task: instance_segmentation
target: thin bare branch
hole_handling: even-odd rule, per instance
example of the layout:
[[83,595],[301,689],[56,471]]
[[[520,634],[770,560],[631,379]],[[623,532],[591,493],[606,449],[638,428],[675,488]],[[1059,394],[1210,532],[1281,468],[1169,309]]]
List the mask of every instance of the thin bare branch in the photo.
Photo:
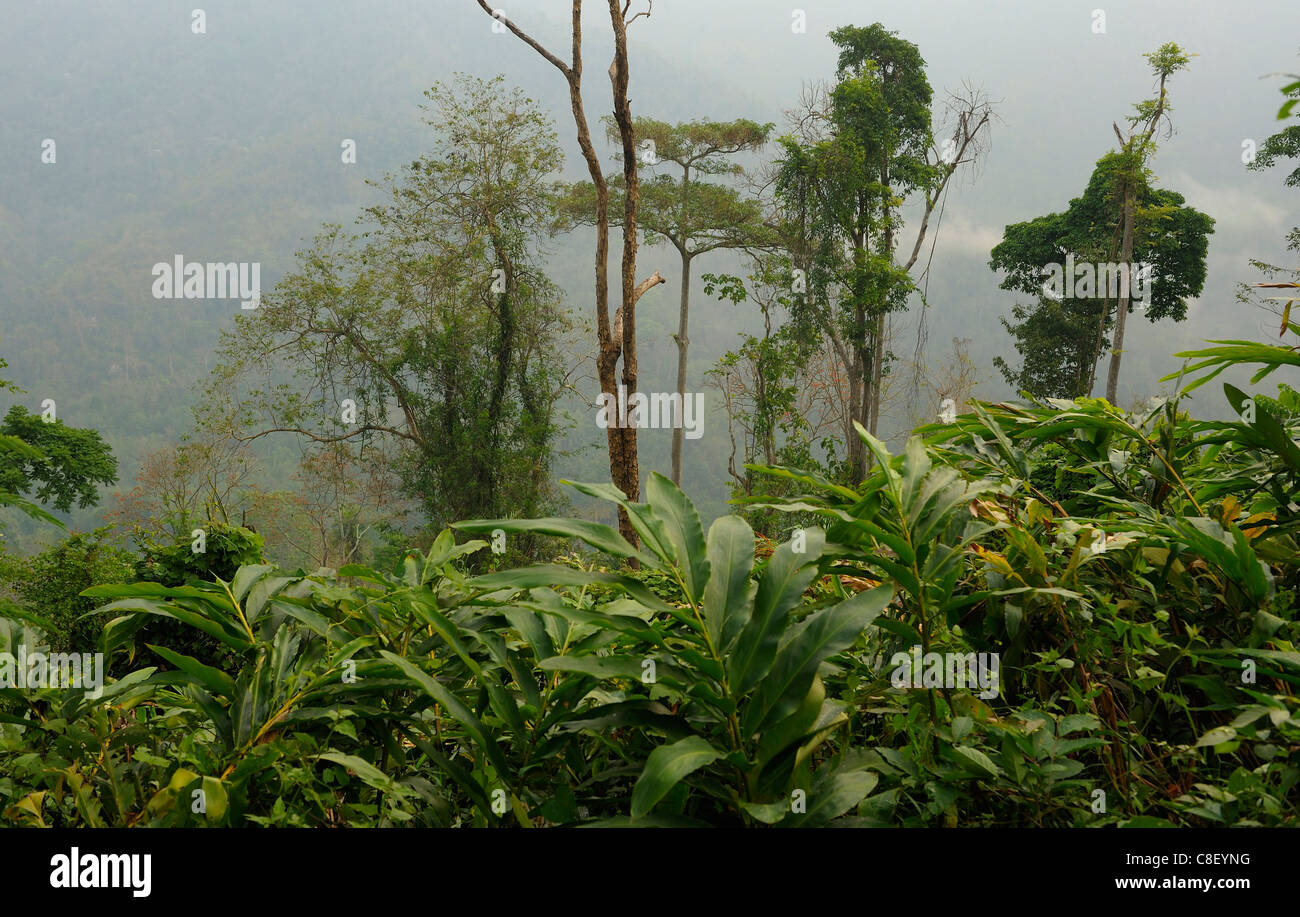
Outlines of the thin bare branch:
[[647,0],[648,8],[634,15],[629,20],[627,13],[631,5],[632,0],[627,0],[623,9],[623,14],[625,21],[625,27],[630,25],[639,18],[644,17],[649,18],[653,8],[653,0]]
[[566,78],[570,76],[572,68],[566,64],[521,29],[503,13],[498,16],[493,8],[484,0],[477,0],[478,5],[493,18],[502,23],[515,35],[531,47],[545,59],[565,74]]

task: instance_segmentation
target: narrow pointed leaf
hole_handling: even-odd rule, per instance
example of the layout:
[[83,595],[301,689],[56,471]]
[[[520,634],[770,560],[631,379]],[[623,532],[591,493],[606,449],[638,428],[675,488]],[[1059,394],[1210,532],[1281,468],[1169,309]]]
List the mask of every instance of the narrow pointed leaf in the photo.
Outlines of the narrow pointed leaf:
[[631,815],[634,820],[645,815],[683,778],[696,770],[721,758],[723,754],[702,737],[691,736],[657,748],[647,757],[645,766],[633,789],[631,804]]

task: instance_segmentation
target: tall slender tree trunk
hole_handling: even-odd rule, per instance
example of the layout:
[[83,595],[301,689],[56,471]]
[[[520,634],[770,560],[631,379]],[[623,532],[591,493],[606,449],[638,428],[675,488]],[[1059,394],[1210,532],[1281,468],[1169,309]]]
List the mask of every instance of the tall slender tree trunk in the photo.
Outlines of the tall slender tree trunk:
[[[678,348],[678,360],[676,388],[682,410],[684,413],[689,340],[688,335],[690,279],[692,256],[684,244],[681,250],[681,282],[679,324],[679,331],[675,337]],[[673,428],[672,449],[672,481],[680,487],[682,479],[682,458],[684,442],[684,427],[680,423]]]
[[[858,369],[856,375],[862,392],[858,409],[853,412],[853,419],[869,430],[870,426],[871,407],[874,397],[874,367],[875,345],[870,335],[859,346],[862,355],[857,360]],[[865,476],[865,450],[859,451],[864,457],[864,461],[860,471],[855,465],[855,481],[859,481]],[[859,439],[856,430],[851,430],[850,435],[855,440]]]
[[848,458],[852,477],[855,484],[866,478],[866,449],[854,426],[855,421],[865,426],[863,421],[868,419],[867,403],[870,396],[869,371],[867,364],[867,349],[862,346],[860,342],[855,342],[852,347],[853,363],[848,369],[848,381],[850,394],[849,413],[846,425],[846,441],[848,445]]
[[[883,360],[883,347],[885,324],[885,308],[889,298],[887,294],[882,296],[875,318],[873,332],[871,375],[871,395],[869,407],[869,421],[866,427],[874,437],[877,433],[880,403]],[[882,213],[883,243],[884,253],[892,265],[894,250],[894,236],[890,203],[892,192],[889,182],[889,161],[886,157],[881,163],[881,181],[884,191]]]
[[[625,186],[621,278],[621,287],[622,381],[629,399],[637,391],[638,367],[636,344],[636,270],[639,191],[634,127],[628,95],[630,73],[627,51],[626,21],[619,0],[609,0],[609,8],[614,35],[614,58],[609,69],[613,94],[614,116],[621,140]],[[620,467],[610,469],[615,472],[614,482],[631,501],[639,501],[640,494],[637,427],[629,425],[621,429]],[[626,513],[620,513],[620,531],[630,543],[638,544],[637,535]]]
[[[1112,352],[1108,370],[1106,399],[1114,406],[1117,402],[1117,391],[1124,341],[1126,321],[1130,299],[1131,277],[1120,291],[1114,336],[1112,342]],[[1136,188],[1134,182],[1130,176],[1125,182],[1123,213],[1123,237],[1121,247],[1121,264],[1127,266],[1131,264],[1133,248],[1133,239],[1136,199]]]
[[873,436],[877,434],[881,395],[883,356],[883,345],[885,325],[885,317],[883,313],[877,317],[874,333],[871,388],[872,392],[868,429]]
[[[1080,392],[1079,397],[1090,397],[1096,381],[1097,366],[1100,360],[1101,352],[1104,339],[1104,330],[1105,320],[1108,316],[1110,307],[1109,287],[1103,297],[1103,305],[1098,319],[1097,332],[1087,384],[1086,390]],[[1121,241],[1124,221],[1121,214],[1121,219],[1117,224],[1108,253],[1108,262],[1114,262],[1116,258]]]
[[[868,319],[860,281],[855,279],[852,288],[854,304],[854,320],[851,347],[854,365],[847,367],[850,392],[849,414],[846,433],[850,470],[854,484],[865,479],[867,462],[865,446],[855,428],[856,423],[867,429],[870,422],[870,406],[873,395],[872,380],[873,345],[868,329]],[[860,268],[866,255],[867,240],[869,236],[869,217],[865,210],[865,203],[859,199],[858,223],[851,238],[854,268]]]
[[[635,390],[637,373],[634,304],[643,289],[664,281],[657,275],[640,288],[635,285],[636,241],[636,220],[638,193],[632,119],[627,97],[628,77],[626,22],[618,0],[608,0],[614,35],[614,58],[609,69],[614,99],[614,112],[623,144],[625,175],[629,183],[625,206],[622,275],[622,305],[611,323],[609,311],[608,260],[609,242],[609,189],[591,138],[582,96],[582,0],[571,1],[571,62],[562,61],[485,0],[477,0],[478,5],[561,72],[567,82],[578,143],[596,191],[596,249],[594,262],[598,348],[597,373],[601,392],[617,400],[617,366],[621,355],[623,362],[623,382],[630,396]],[[632,500],[640,498],[636,430],[612,425],[607,430],[611,479]],[[619,530],[634,546],[639,541],[626,512],[619,508]]]

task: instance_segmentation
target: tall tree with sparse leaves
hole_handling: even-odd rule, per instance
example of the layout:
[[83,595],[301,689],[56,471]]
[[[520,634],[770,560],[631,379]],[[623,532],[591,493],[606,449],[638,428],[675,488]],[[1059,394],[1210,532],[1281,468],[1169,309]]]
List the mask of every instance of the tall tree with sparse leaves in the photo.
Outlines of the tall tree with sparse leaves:
[[[698,121],[674,124],[638,116],[634,122],[639,167],[654,174],[641,182],[638,224],[644,230],[646,245],[664,241],[675,249],[681,260],[681,282],[678,332],[674,336],[678,351],[676,394],[685,399],[688,361],[690,296],[694,260],[715,250],[757,247],[772,243],[772,234],[764,222],[761,204],[732,186],[705,180],[707,176],[739,176],[745,169],[729,157],[763,148],[773,126],[742,119],[730,122]],[[593,184],[587,181],[573,186],[565,202],[566,217],[574,223],[592,224],[595,220],[597,193]],[[684,429],[679,424],[672,432],[672,480],[681,483]],[[625,185],[620,175],[607,179],[613,201],[622,202]],[[610,118],[607,132],[611,139],[618,139],[617,125]]]
[[[918,260],[935,209],[956,169],[977,157],[993,116],[992,107],[977,93],[949,99],[951,133],[939,149],[932,128],[932,92],[918,47],[877,23],[867,28],[843,27],[830,34],[840,52],[835,86],[823,97],[810,99],[796,133],[783,138],[775,190],[801,284],[807,291],[800,308],[812,311],[850,380],[850,406],[843,435],[851,474],[858,481],[866,476],[868,455],[852,424],[877,430],[888,314],[904,309],[914,284],[909,272]],[[922,195],[921,219],[905,258],[899,252],[902,230],[901,208],[915,194]]]
[[[1168,101],[1167,84],[1172,74],[1187,69],[1190,58],[1176,43],[1166,43],[1154,52],[1144,55],[1158,81],[1158,95],[1135,105],[1135,112],[1128,118],[1129,129],[1127,134],[1123,134],[1116,123],[1113,128],[1120,145],[1118,153],[1121,167],[1118,171],[1119,183],[1118,193],[1120,218],[1120,263],[1131,265],[1133,260],[1134,236],[1139,191],[1146,179],[1147,163],[1154,150],[1154,138],[1162,123],[1167,123],[1171,107]],[[1124,347],[1127,316],[1131,306],[1130,291],[1125,287],[1120,292],[1116,313],[1107,378],[1106,397],[1113,405],[1117,400],[1118,383]],[[1169,125],[1166,137],[1173,129]]]
[[[623,385],[629,398],[637,389],[636,305],[648,290],[665,281],[658,271],[637,283],[637,234],[640,191],[635,155],[635,129],[628,93],[630,74],[626,28],[638,19],[650,15],[654,0],[648,0],[646,9],[630,14],[632,0],[607,0],[613,36],[614,56],[608,70],[612,90],[614,119],[623,159],[625,188],[622,223],[621,299],[612,321],[609,312],[608,262],[610,217],[610,193],[592,140],[582,92],[583,61],[582,0],[571,0],[571,54],[567,62],[551,52],[486,0],[475,0],[481,8],[563,74],[568,87],[579,147],[596,191],[595,306],[597,325],[597,371],[601,393],[616,400],[618,386]],[[633,501],[640,497],[640,478],[636,427],[610,425],[607,432],[611,481]],[[640,542],[625,509],[619,508],[620,533],[634,545]],[[621,361],[621,377],[616,374]]]

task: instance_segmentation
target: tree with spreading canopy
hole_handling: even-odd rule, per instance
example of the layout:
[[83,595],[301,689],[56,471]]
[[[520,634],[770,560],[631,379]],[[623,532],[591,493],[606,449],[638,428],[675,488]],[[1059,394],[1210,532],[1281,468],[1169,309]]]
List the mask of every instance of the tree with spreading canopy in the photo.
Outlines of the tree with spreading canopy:
[[[31,496],[61,512],[69,512],[74,504],[82,509],[98,504],[100,486],[110,486],[116,482],[118,465],[110,447],[95,429],[69,427],[58,419],[47,420],[44,415],[31,413],[21,405],[13,405],[0,423],[0,507],[12,506],[30,517],[61,525],[56,518],[26,498]],[[0,390],[22,392],[12,383],[0,378]],[[0,370],[8,364],[0,358]]]
[[246,441],[277,432],[292,432],[325,449],[344,441],[352,444],[357,467],[382,469],[393,450],[395,474],[435,525],[473,516],[539,512],[549,503],[552,445],[557,432],[554,404],[565,381],[558,340],[569,324],[543,261],[563,158],[551,123],[533,100],[495,80],[461,77],[454,86],[437,85],[425,95],[433,102],[430,124],[438,128],[433,150],[382,183],[390,201],[367,209],[359,234],[328,226],[258,310],[239,316],[220,346],[219,367],[208,382],[203,424]]
[[[678,349],[676,388],[679,406],[685,397],[688,365],[690,296],[693,264],[698,257],[717,250],[756,247],[771,243],[772,234],[764,222],[761,205],[732,186],[702,179],[707,176],[740,176],[745,169],[729,157],[757,150],[764,146],[773,127],[744,119],[727,122],[701,121],[673,124],[640,116],[633,120],[640,166],[654,175],[641,183],[638,222],[649,246],[664,241],[675,249],[681,260],[681,282],[678,332],[673,336]],[[563,206],[566,222],[595,225],[597,192],[592,182],[580,182],[572,186]],[[681,483],[684,430],[680,424],[673,429],[671,480]],[[625,186],[620,175],[607,178],[611,202],[621,203]],[[607,134],[611,140],[618,138],[616,122],[607,120]],[[654,171],[671,166],[673,175]]]
[[[1014,322],[1002,321],[1014,338],[1023,365],[1015,370],[1001,357],[994,361],[1009,383],[1037,396],[1083,397],[1094,387],[1097,363],[1108,346],[1110,351],[1105,398],[1115,404],[1128,315],[1136,306],[1132,292],[1140,289],[1146,317],[1153,323],[1168,318],[1181,322],[1186,316],[1188,298],[1199,295],[1206,277],[1206,254],[1214,220],[1186,204],[1181,193],[1154,187],[1149,162],[1155,151],[1154,137],[1163,125],[1170,133],[1167,83],[1172,74],[1186,68],[1190,57],[1175,44],[1167,43],[1146,57],[1158,82],[1159,96],[1136,105],[1126,135],[1114,124],[1120,146],[1100,158],[1082,196],[1070,202],[1068,210],[1006,227],[1003,240],[991,252],[990,268],[1007,272],[1001,288],[1033,294],[1037,302],[1013,308]],[[1060,270],[1063,289],[1048,290],[1044,273],[1053,266]],[[1108,271],[1104,282],[1098,265],[1116,265],[1120,275]],[[1072,264],[1078,276],[1065,276],[1062,266]]]
[[[932,91],[918,47],[877,23],[869,27],[843,27],[830,34],[840,51],[835,85],[827,92],[813,90],[795,132],[782,138],[775,189],[800,287],[807,287],[796,308],[811,312],[850,381],[849,405],[843,434],[851,476],[858,481],[866,476],[867,453],[852,424],[858,423],[873,433],[878,427],[882,381],[886,360],[887,316],[906,308],[915,284],[910,272],[918,262],[934,211],[958,168],[978,158],[994,115],[990,104],[974,91],[948,100],[951,132],[939,149],[932,126]],[[903,226],[900,210],[913,195],[921,195],[921,218],[905,257],[898,252]]]

